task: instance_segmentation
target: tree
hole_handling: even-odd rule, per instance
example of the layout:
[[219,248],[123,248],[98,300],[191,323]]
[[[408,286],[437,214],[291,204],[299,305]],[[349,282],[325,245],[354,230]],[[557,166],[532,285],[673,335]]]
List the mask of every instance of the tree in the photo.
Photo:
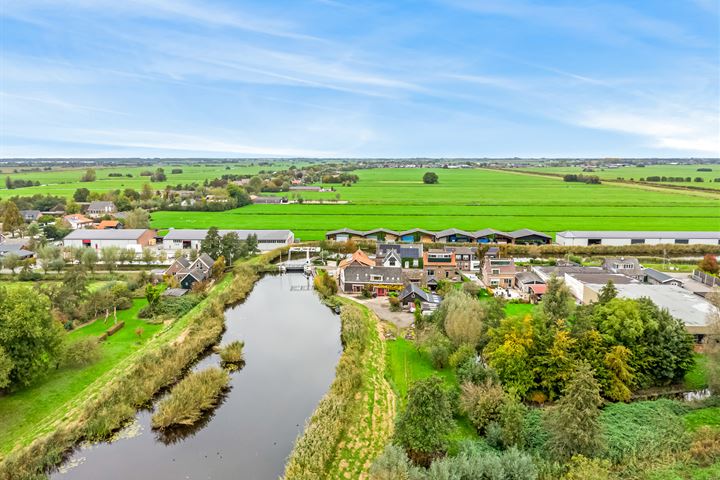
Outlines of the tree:
[[448,336],[453,342],[456,347],[465,344],[475,347],[478,345],[483,334],[483,321],[485,317],[485,312],[481,304],[477,299],[462,291],[453,290],[443,301],[444,305],[444,327]]
[[618,343],[629,347],[635,345],[636,340],[643,334],[645,327],[637,302],[632,299],[627,299],[615,298],[606,304],[597,306],[594,311],[595,321],[599,331],[609,343],[614,344]]
[[630,388],[633,378],[632,368],[628,365],[628,361],[632,353],[627,347],[620,345],[616,345],[609,350],[605,355],[604,361],[608,374],[607,384],[604,389],[605,396],[611,400],[618,401],[629,401],[632,393]]
[[567,320],[570,316],[574,307],[574,301],[570,291],[563,281],[553,274],[547,284],[546,292],[543,296],[541,304],[543,311],[549,320],[553,322],[560,320]]
[[38,257],[41,261],[41,265],[45,273],[51,268],[53,262],[58,259],[61,259],[62,255],[62,252],[60,248],[52,245],[47,245],[40,248],[37,252]]
[[706,254],[700,262],[698,266],[700,270],[709,273],[717,275],[720,271],[720,266],[715,255],[710,254]]
[[248,187],[253,193],[257,193],[261,192],[263,184],[263,182],[261,178],[257,176],[253,176],[249,181],[248,183]]
[[238,207],[246,206],[252,203],[249,195],[244,188],[241,187],[232,183],[227,184],[227,192],[230,197],[235,199]]
[[[222,253],[222,240],[219,234],[217,227],[211,227],[208,231],[206,237],[202,240],[201,245],[201,251],[207,254],[211,257],[215,259],[219,257]],[[226,256],[226,261],[230,260]]]
[[5,181],[5,185],[7,190],[13,189],[13,184],[12,180],[10,176],[6,176]]
[[258,247],[258,244],[257,235],[253,233],[253,234],[248,235],[245,241],[246,250],[248,255],[254,255],[258,250],[257,245]]
[[435,376],[413,382],[408,392],[407,408],[398,417],[394,434],[395,441],[404,447],[410,458],[419,465],[428,466],[432,459],[445,452],[448,445],[448,436],[454,427],[450,397],[443,387],[443,381]]
[[79,181],[84,182],[94,182],[96,179],[96,173],[94,169],[92,168],[88,168]]
[[149,200],[153,198],[154,193],[153,189],[151,185],[147,183],[144,183],[142,187],[140,195],[141,200]]
[[[0,286],[0,346],[12,363],[11,369],[8,376],[10,387],[27,386],[47,372],[50,367],[56,364],[62,340],[62,328],[52,317],[48,298],[27,287],[19,287],[8,290]],[[7,367],[7,359],[1,362]]]
[[531,360],[531,351],[536,343],[531,317],[512,316],[501,320],[499,326],[488,331],[489,341],[484,350],[489,366],[495,371],[505,387],[513,390],[522,397],[535,385],[535,376],[532,368],[528,368]]
[[145,290],[145,295],[149,305],[151,309],[155,307],[158,303],[161,295],[161,290],[159,286],[155,286],[148,283]]
[[439,178],[437,174],[433,172],[426,172],[423,176],[423,183],[428,184],[436,184],[439,182]]
[[2,346],[0,346],[0,391],[1,391],[10,384],[10,374],[12,370],[14,365],[12,360],[8,354],[7,354]]
[[211,278],[217,279],[221,277],[225,270],[226,266],[225,258],[221,255],[213,264],[211,268]]
[[142,259],[145,264],[148,265],[152,264],[156,259],[156,258],[155,254],[151,248],[147,247],[143,247],[142,252]]
[[465,383],[461,386],[460,407],[462,412],[466,414],[479,433],[484,433],[489,424],[499,420],[501,411],[506,399],[502,386],[490,379],[488,379],[482,384]]
[[548,447],[553,454],[560,459],[567,460],[576,455],[594,456],[602,447],[602,427],[599,419],[601,406],[603,401],[600,395],[600,388],[598,382],[594,379],[593,371],[587,362],[581,362],[576,369],[572,379],[567,385],[563,396],[554,407],[550,408],[545,417],[545,426],[549,434]]
[[618,292],[612,280],[608,280],[606,284],[601,290],[599,296],[598,303],[605,304],[617,297]]
[[3,258],[3,265],[5,268],[10,269],[13,274],[15,273],[15,269],[19,267],[21,263],[21,259],[17,254],[13,253],[7,253]]
[[92,272],[94,272],[97,263],[99,259],[96,251],[92,248],[84,248],[82,254],[81,263],[84,267]]
[[404,450],[400,447],[393,444],[388,444],[383,452],[373,463],[370,468],[369,473],[371,480],[410,480],[410,473],[413,468]]
[[128,213],[125,217],[124,224],[125,228],[134,229],[145,229],[149,227],[149,215],[147,211],[141,208],[136,208]]
[[101,249],[101,257],[104,264],[107,270],[111,272],[115,271],[120,254],[120,247],[109,246]]
[[2,220],[3,230],[11,233],[13,237],[14,237],[17,230],[21,229],[24,225],[24,220],[15,202],[7,200],[4,205]]
[[220,242],[221,244],[219,255],[213,256],[213,258],[217,258],[220,256],[224,257],[227,263],[231,265],[242,255],[243,245],[236,232],[229,232],[221,238]]
[[73,200],[76,202],[88,202],[89,200],[90,190],[86,188],[83,187],[81,188],[76,189],[73,195]]

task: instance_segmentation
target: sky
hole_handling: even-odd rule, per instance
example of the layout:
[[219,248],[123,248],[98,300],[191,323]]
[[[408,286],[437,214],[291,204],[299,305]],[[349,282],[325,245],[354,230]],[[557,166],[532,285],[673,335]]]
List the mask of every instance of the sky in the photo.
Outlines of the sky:
[[309,0],[303,1],[139,0],[1,0],[0,5],[0,157],[625,157],[719,157],[720,153],[720,6],[719,0],[550,0],[446,0],[424,1]]

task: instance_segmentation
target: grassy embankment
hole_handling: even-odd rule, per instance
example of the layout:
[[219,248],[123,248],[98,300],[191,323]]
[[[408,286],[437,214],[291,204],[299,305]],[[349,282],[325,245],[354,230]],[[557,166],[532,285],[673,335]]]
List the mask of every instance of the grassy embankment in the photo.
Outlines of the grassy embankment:
[[299,437],[287,463],[284,480],[338,478],[365,478],[370,464],[382,451],[392,432],[395,410],[395,396],[385,377],[385,343],[380,337],[377,316],[365,307],[347,299],[340,299],[343,305],[342,321],[342,332],[344,351],[336,369],[336,377],[328,392],[322,399],[306,426],[304,433]]
[[[207,228],[214,225],[223,228],[237,228],[292,229],[298,238],[305,240],[323,239],[325,231],[345,227],[363,230],[380,227],[399,230],[418,227],[436,230],[454,227],[473,231],[488,227],[504,230],[531,228],[551,234],[567,229],[586,230],[708,230],[714,225],[720,227],[720,197],[701,197],[681,191],[643,189],[611,184],[591,185],[563,182],[555,178],[485,169],[451,170],[436,169],[441,179],[438,185],[424,185],[421,180],[424,169],[369,169],[355,171],[361,180],[351,187],[335,186],[342,199],[351,203],[343,205],[254,205],[218,213],[192,212],[153,212],[152,225],[159,228]],[[311,199],[335,199],[335,193],[303,192],[303,197]]]
[[186,315],[166,326],[145,344],[145,348],[136,350],[120,361],[71,399],[57,406],[56,410],[43,419],[44,424],[25,437],[16,441],[16,448],[0,462],[0,478],[18,479],[32,477],[62,460],[63,453],[83,439],[97,440],[105,438],[135,414],[137,408],[146,402],[161,388],[174,383],[181,377],[186,366],[207,348],[218,340],[223,328],[225,307],[244,298],[248,294],[257,278],[254,269],[242,265],[236,266],[234,275],[227,275],[210,293],[205,299]]

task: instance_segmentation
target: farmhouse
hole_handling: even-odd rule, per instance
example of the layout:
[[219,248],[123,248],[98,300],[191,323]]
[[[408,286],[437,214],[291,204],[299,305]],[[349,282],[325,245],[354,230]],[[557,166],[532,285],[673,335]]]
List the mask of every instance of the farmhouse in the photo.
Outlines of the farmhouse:
[[208,278],[215,260],[207,254],[203,253],[196,260],[192,261],[183,256],[177,259],[163,274],[170,275],[176,278],[181,289],[190,289],[194,283],[202,281]]
[[92,220],[88,218],[81,214],[71,214],[63,217],[63,220],[68,223],[70,227],[74,230],[84,228],[86,228],[92,224]]
[[365,288],[370,288],[376,296],[383,296],[387,295],[389,291],[396,291],[401,289],[403,285],[402,278],[402,269],[399,267],[365,266],[356,265],[348,266],[340,271],[339,277],[340,289],[346,293],[359,293]]
[[30,223],[34,221],[38,221],[39,219],[42,215],[41,211],[37,210],[21,210],[20,213],[23,219],[26,223]]
[[690,231],[686,232],[678,231],[564,231],[556,234],[556,242],[560,245],[577,246],[600,245],[623,245],[646,244],[650,245],[665,244],[707,244],[716,245],[720,244],[720,231]]
[[[248,236],[253,234],[257,236],[258,244],[258,249],[262,251],[268,251],[286,245],[294,244],[294,235],[292,231],[288,230],[218,230],[220,237],[232,232],[237,234],[240,240],[246,240]],[[176,250],[187,249],[200,250],[201,243],[207,235],[208,229],[171,229],[168,233],[162,240],[162,248],[166,250]]]
[[682,286],[684,282],[680,279],[669,275],[651,268],[645,268],[643,271],[644,277],[643,279],[645,283],[659,285],[669,285]]
[[114,203],[109,201],[92,201],[89,205],[86,211],[88,215],[95,218],[104,216],[105,215],[111,215],[118,211]]
[[79,247],[94,248],[97,250],[107,247],[118,247],[122,248],[133,249],[138,252],[143,248],[154,244],[156,231],[147,229],[106,229],[102,230],[88,229],[79,229],[68,234],[63,240],[64,247]]

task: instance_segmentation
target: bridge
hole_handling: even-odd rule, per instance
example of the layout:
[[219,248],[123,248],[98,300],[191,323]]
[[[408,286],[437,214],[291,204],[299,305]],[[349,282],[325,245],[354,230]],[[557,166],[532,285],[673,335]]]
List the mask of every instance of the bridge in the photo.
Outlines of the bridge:
[[[284,262],[279,262],[279,268],[281,272],[302,272],[308,275],[312,275],[314,273],[314,269],[311,263],[310,253],[318,253],[322,250],[318,247],[290,247],[288,255],[288,260]],[[301,252],[306,254],[306,260],[290,260],[290,258],[294,252]]]

